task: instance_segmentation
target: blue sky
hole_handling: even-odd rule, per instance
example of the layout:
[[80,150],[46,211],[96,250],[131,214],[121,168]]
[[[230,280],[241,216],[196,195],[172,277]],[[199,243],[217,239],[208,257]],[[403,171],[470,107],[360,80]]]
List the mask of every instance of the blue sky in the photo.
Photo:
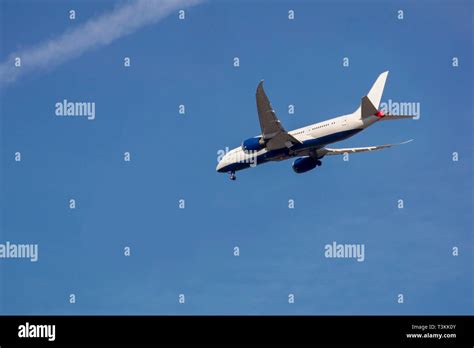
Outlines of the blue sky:
[[[188,8],[186,20],[179,21],[176,12],[158,22],[50,68],[29,71],[1,90],[1,156],[0,242],[39,244],[39,261],[0,259],[0,313],[15,314],[473,314],[473,308],[472,71],[472,2],[463,1],[374,2],[210,1]],[[383,122],[333,147],[376,145],[414,139],[413,143],[387,150],[352,155],[347,163],[337,156],[323,159],[323,166],[302,175],[293,173],[290,160],[238,172],[235,183],[215,171],[217,150],[235,146],[260,132],[255,105],[255,88],[261,79],[283,125],[288,130],[354,111],[380,72],[390,71],[382,101],[418,102],[421,106],[421,119],[414,121]],[[53,38],[125,3],[86,1],[0,1],[0,62],[7,62],[14,53]],[[55,103],[63,100],[96,102],[96,120],[55,117]],[[324,246],[331,242],[365,244],[365,261],[324,258]],[[70,8],[77,9],[76,21],[67,19]],[[123,152],[131,151],[132,162],[123,162]],[[123,57],[131,57],[131,68],[123,68]],[[295,9],[295,21],[287,20],[288,9]],[[186,105],[186,115],[178,115],[178,104]],[[287,104],[295,104],[295,115],[288,115]],[[178,209],[178,199],[186,199],[186,209]],[[131,257],[123,256],[123,247],[131,246]],[[351,59],[349,68],[342,67],[343,56]],[[177,303],[180,292],[186,295],[186,304]],[[240,57],[240,68],[231,65],[235,56]],[[17,150],[22,153],[22,162],[13,161]],[[397,10],[404,9],[404,20],[397,20]],[[459,67],[452,68],[452,57],[459,57]],[[288,293],[295,294],[295,304],[288,304]],[[69,209],[70,198],[77,200],[77,208]],[[76,304],[68,303],[70,293],[76,294]],[[240,246],[240,257],[233,256],[233,247]],[[459,152],[459,161],[452,162],[452,152]],[[295,200],[295,209],[288,209],[288,199]],[[459,247],[459,257],[452,256],[452,247]],[[396,303],[399,293],[404,294],[404,304]],[[398,209],[397,200],[404,199],[404,209]]]

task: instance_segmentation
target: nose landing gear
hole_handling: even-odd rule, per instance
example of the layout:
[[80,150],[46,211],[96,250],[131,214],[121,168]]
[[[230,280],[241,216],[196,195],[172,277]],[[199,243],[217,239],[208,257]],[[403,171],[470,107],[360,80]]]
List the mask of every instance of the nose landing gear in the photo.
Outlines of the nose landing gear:
[[233,172],[230,172],[230,180],[236,180],[236,177],[235,172],[231,171]]

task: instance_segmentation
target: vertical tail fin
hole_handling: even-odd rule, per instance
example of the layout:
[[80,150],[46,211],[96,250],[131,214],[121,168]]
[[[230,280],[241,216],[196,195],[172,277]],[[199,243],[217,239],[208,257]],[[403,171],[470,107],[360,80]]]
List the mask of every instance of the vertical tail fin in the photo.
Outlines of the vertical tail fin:
[[362,98],[361,106],[357,109],[356,113],[360,114],[362,118],[372,115],[376,113],[380,103],[388,74],[388,71],[386,71],[379,75],[379,76],[368,93],[366,97]]

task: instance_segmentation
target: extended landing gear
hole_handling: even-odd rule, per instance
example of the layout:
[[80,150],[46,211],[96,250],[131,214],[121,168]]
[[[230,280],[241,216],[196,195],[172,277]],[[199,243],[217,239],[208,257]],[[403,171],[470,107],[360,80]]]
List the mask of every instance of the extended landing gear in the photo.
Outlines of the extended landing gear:
[[321,166],[322,164],[323,163],[319,160],[317,160],[316,164],[317,166]]
[[236,180],[236,177],[235,172],[230,172],[230,180]]

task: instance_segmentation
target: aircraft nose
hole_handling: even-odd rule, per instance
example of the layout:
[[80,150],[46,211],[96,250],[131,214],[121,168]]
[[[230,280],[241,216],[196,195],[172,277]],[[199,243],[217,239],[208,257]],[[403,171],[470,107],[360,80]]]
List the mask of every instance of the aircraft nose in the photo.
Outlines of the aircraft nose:
[[231,162],[228,153],[226,153],[220,160],[217,165],[216,167],[216,171],[222,173],[224,173],[228,171],[228,167]]
[[221,158],[216,167],[216,171],[222,173],[226,172],[225,167],[227,167],[229,164],[229,158],[227,153],[226,155]]
[[218,172],[222,172],[222,168],[224,167],[224,161],[222,160],[220,161],[219,162],[216,167],[216,171]]

